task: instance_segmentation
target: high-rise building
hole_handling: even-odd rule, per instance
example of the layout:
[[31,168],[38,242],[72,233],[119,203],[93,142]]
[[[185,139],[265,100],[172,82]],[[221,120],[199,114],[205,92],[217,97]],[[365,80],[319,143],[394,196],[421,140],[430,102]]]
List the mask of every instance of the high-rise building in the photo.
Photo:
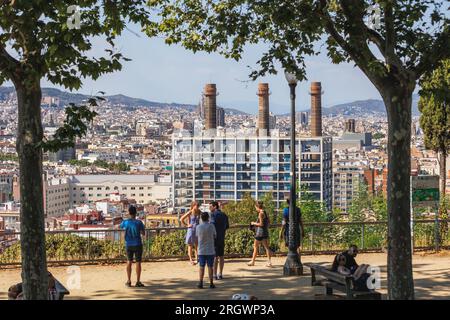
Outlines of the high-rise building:
[[304,128],[305,127],[309,124],[309,116],[308,112],[298,112],[297,115],[296,121],[300,126]]
[[273,130],[276,129],[276,122],[277,120],[276,115],[275,115],[271,112],[270,111],[269,118],[269,130]]
[[355,119],[347,119],[345,123],[345,132],[355,133],[356,131],[356,123]]
[[218,107],[217,107],[216,111],[217,127],[225,127],[225,112],[224,108]]
[[[192,201],[196,200],[203,204],[213,200],[224,202],[241,200],[247,192],[255,199],[262,199],[267,193],[271,194],[279,209],[290,191],[290,138],[278,136],[262,137],[256,134],[235,133],[222,136],[173,136],[173,200],[175,212],[182,212],[188,209]],[[327,209],[331,211],[332,199],[332,156],[331,137],[300,137],[297,141],[297,178],[299,178],[301,188],[306,188],[307,192],[311,194],[315,200],[323,202]]]
[[[255,199],[263,199],[268,193],[272,196],[277,208],[281,208],[283,202],[290,193],[290,138],[279,134],[277,130],[273,130],[275,121],[270,126],[269,99],[269,89],[267,84],[258,84],[259,105],[258,124],[254,130],[227,131],[226,129],[210,132],[212,121],[208,126],[208,108],[215,107],[216,88],[209,85],[205,86],[206,131],[194,131],[193,135],[188,132],[173,134],[173,203],[175,212],[182,212],[188,209],[192,201],[196,200],[203,204],[213,200],[224,202],[229,201],[239,201],[248,193]],[[327,210],[332,211],[332,137],[324,137],[321,135],[312,137],[297,137],[296,142],[296,173],[300,186],[299,199],[307,192],[314,200],[322,202]],[[320,107],[320,102],[314,101],[315,105]]]
[[365,181],[365,171],[368,166],[368,161],[360,151],[351,151],[345,150],[343,151],[337,151],[334,156],[333,165],[333,208],[338,209],[341,214],[347,214],[349,209],[351,206],[354,199],[358,194],[361,186]]

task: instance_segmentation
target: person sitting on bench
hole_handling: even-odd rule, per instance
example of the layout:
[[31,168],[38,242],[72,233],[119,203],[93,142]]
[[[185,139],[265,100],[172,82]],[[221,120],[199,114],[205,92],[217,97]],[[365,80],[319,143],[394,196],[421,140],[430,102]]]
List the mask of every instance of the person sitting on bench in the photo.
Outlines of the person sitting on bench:
[[[16,284],[11,286],[8,290],[8,300],[23,300],[23,285],[22,283],[18,283]],[[49,282],[48,287],[49,292],[48,299],[51,300],[55,300],[56,298],[56,292],[55,283],[56,281],[53,275],[49,272],[48,273],[48,278]]]
[[[355,258],[357,256],[358,252],[358,247],[353,244],[349,246],[349,249],[341,253],[340,254],[345,256],[346,260],[346,264],[345,267],[350,270],[352,274],[359,268],[359,266],[356,261]],[[336,264],[337,260],[336,259],[339,254],[335,256],[335,258],[331,271],[336,272],[337,272],[337,269],[338,265]]]
[[348,276],[352,276],[355,289],[359,291],[368,291],[367,280],[370,276],[367,272],[368,265],[364,264],[358,267],[353,271],[347,267],[348,262],[346,257],[343,253],[336,255],[333,265],[332,269],[336,270],[332,270],[340,274]]

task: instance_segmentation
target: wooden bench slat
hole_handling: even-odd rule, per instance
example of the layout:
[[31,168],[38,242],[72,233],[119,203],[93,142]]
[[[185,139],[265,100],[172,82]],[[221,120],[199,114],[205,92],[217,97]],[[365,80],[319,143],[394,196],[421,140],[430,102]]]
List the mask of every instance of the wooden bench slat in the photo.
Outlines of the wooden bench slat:
[[[318,264],[306,263],[305,265],[311,269],[311,282],[312,286],[325,286],[327,295],[332,295],[333,289],[335,289],[345,293],[348,299],[359,298],[374,299],[381,300],[381,293],[374,291],[358,291],[354,290],[353,283],[353,277],[340,274],[332,271]],[[325,279],[316,280],[316,275],[319,275],[325,278]]]

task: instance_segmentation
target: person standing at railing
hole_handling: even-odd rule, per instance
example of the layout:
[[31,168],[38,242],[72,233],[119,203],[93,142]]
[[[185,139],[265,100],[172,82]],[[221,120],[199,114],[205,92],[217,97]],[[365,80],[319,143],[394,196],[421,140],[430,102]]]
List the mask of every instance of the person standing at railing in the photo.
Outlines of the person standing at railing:
[[130,206],[128,211],[130,218],[124,221],[120,224],[120,228],[125,230],[125,237],[127,257],[127,274],[128,280],[126,283],[126,287],[131,287],[131,283],[132,265],[134,258],[136,262],[136,277],[137,275],[136,287],[144,287],[140,280],[141,274],[141,265],[143,249],[142,241],[141,236],[145,235],[145,227],[142,221],[136,219],[137,212],[136,207]]
[[[196,228],[200,221],[201,211],[199,208],[199,204],[197,201],[193,201],[191,204],[190,210],[183,215],[180,219],[181,223],[188,227],[186,235],[185,244],[188,245],[188,255],[190,260],[190,264],[194,265],[197,263],[198,253],[197,249],[198,245],[198,241],[196,233]],[[193,257],[193,252],[195,252],[195,260]]]
[[[286,200],[287,205],[288,206],[283,209],[283,214],[282,227],[280,231],[280,237],[282,236],[284,239],[286,248],[287,247],[289,247],[289,214],[290,200],[288,197]],[[300,208],[296,206],[296,210],[297,218],[301,232],[301,234],[299,231],[300,237],[299,242],[299,246],[298,250],[300,250],[301,246],[301,239],[304,235],[304,227]]]
[[216,201],[212,201],[209,208],[211,213],[211,223],[215,226],[217,234],[215,241],[215,249],[216,255],[214,265],[214,278],[217,280],[223,280],[224,259],[224,255],[225,241],[226,231],[229,227],[229,223],[228,216],[223,212],[219,208],[219,203]]

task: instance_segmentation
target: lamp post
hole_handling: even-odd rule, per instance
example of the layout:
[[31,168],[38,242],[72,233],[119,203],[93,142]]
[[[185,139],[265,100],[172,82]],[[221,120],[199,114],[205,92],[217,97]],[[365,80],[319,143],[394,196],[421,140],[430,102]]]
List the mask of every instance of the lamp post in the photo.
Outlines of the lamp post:
[[290,181],[289,225],[288,252],[287,258],[283,270],[284,276],[303,275],[303,269],[298,252],[299,242],[299,224],[298,217],[296,213],[296,183],[295,178],[296,174],[295,161],[296,157],[295,148],[295,98],[296,98],[295,91],[298,80],[295,74],[286,71],[285,76],[290,88],[291,112],[291,132],[290,130],[291,137],[290,173],[291,183]]

